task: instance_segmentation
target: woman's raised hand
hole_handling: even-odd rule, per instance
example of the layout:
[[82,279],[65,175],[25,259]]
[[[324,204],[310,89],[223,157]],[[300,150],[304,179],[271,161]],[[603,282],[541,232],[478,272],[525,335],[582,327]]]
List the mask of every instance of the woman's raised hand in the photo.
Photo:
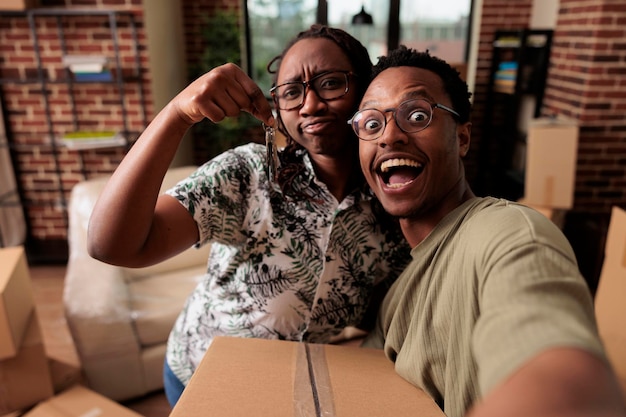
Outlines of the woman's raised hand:
[[173,99],[173,103],[180,117],[189,124],[194,124],[205,118],[217,123],[227,117],[237,117],[242,110],[248,112],[267,125],[273,125],[274,122],[270,105],[259,87],[241,68],[234,64],[229,63],[215,68],[196,79]]

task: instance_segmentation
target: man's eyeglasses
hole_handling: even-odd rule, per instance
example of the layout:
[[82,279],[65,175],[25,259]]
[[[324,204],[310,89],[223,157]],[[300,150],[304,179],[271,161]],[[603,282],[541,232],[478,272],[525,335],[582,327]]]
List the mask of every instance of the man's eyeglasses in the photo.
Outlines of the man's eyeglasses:
[[312,78],[308,81],[298,81],[288,82],[271,88],[270,92],[276,103],[278,108],[282,110],[292,110],[300,107],[304,102],[307,87],[313,90],[323,100],[328,101],[337,99],[348,93],[349,89],[349,78],[353,73],[346,71],[334,71],[320,74]]
[[405,133],[414,133],[426,129],[432,121],[433,110],[438,108],[446,111],[459,118],[461,117],[456,111],[444,105],[437,103],[431,103],[423,99],[413,99],[402,102],[397,108],[392,108],[381,111],[377,109],[364,109],[357,112],[354,115],[348,122],[352,127],[357,136],[361,139],[367,141],[371,141],[377,139],[382,136],[388,122],[385,114],[391,112],[395,121],[397,126]]

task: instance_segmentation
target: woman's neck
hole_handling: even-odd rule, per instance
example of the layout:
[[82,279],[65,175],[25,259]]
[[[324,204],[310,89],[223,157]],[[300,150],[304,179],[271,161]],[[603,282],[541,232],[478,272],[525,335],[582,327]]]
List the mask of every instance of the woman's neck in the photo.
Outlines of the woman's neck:
[[355,158],[351,159],[344,159],[329,157],[322,155],[316,155],[315,157],[311,156],[317,178],[324,183],[325,183],[330,193],[340,202],[351,192],[362,183],[363,179],[359,166]]

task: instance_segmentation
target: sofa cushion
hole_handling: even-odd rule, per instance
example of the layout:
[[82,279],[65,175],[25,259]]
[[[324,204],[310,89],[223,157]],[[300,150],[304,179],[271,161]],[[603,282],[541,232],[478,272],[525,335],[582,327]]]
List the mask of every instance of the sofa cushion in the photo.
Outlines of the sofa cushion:
[[150,276],[130,281],[128,285],[132,321],[141,346],[148,346],[159,343],[163,343],[167,339],[175,321],[182,308],[187,297],[202,278],[206,271],[206,266],[177,270],[169,273]]

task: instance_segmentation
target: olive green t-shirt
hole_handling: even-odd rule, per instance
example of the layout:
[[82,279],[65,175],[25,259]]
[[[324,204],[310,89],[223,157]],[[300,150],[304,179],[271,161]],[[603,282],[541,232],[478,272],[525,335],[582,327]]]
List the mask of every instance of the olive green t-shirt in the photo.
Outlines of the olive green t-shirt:
[[449,417],[461,417],[475,401],[541,351],[553,347],[577,347],[606,358],[597,332],[591,293],[577,266],[575,256],[567,239],[555,225],[538,212],[518,204],[493,198],[473,198],[445,217],[426,239],[412,250],[413,260],[388,293],[381,308],[377,326],[363,346],[384,348],[387,356],[395,362],[395,369],[405,379],[429,393]]

